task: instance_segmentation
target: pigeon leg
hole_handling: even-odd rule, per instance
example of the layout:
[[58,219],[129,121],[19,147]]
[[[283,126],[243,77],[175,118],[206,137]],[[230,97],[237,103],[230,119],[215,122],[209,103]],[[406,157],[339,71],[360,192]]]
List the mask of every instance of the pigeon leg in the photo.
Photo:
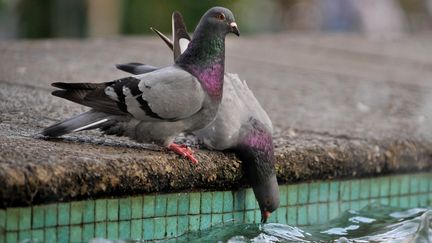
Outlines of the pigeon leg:
[[180,145],[172,143],[173,144],[170,144],[168,148],[174,152],[187,158],[194,164],[198,164],[199,163],[197,159],[193,156],[193,152],[190,148],[185,145]]

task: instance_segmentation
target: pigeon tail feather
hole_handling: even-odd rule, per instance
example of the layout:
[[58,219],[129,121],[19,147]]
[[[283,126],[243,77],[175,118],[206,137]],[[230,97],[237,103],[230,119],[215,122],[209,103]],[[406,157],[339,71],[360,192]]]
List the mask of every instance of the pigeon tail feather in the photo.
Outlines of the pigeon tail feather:
[[74,132],[85,130],[95,129],[103,126],[106,122],[110,120],[107,114],[102,112],[97,112],[93,110],[86,112],[79,115],[58,123],[51,126],[47,128],[42,131],[42,135],[50,137],[58,137],[69,133]]

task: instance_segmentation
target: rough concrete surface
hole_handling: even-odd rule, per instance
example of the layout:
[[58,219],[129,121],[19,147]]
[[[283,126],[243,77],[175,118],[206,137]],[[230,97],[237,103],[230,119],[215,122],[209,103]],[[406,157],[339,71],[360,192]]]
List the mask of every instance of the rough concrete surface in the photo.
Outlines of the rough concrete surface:
[[[406,37],[395,40],[369,40],[362,36],[346,35],[317,35],[278,34],[227,39],[227,71],[237,73],[247,82],[274,122],[278,178],[281,183],[323,179],[359,177],[389,173],[430,170],[432,166],[432,43],[429,36]],[[196,152],[201,163],[196,166],[168,151],[132,142],[127,139],[102,135],[96,130],[67,135],[61,138],[47,140],[36,134],[48,125],[86,110],[87,109],[50,95],[52,82],[99,82],[113,80],[127,75],[115,69],[114,64],[135,61],[161,66],[171,64],[171,53],[158,39],[147,37],[71,40],[0,41],[0,170],[0,207],[36,204],[57,201],[158,192],[223,189],[237,188],[245,185],[241,170],[241,162],[232,154],[201,149]]]

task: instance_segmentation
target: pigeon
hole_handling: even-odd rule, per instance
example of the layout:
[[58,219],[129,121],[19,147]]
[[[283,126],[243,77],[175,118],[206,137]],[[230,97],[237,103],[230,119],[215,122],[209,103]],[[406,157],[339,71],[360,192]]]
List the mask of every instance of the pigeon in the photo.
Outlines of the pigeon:
[[126,136],[139,142],[158,144],[186,157],[194,163],[198,163],[190,148],[173,143],[175,137],[182,132],[190,132],[203,128],[213,121],[215,117],[222,98],[225,51],[225,36],[229,33],[240,35],[234,16],[230,10],[222,7],[213,7],[203,15],[195,31],[195,36],[188,45],[188,49],[179,56],[173,65],[145,73],[103,83],[55,83],[51,85],[60,89],[53,91],[52,95],[60,97],[91,108],[91,110],[77,116],[53,125],[43,130],[42,135],[50,137],[57,137],[72,132],[99,128],[107,134]]
[[[209,148],[219,150],[233,150],[236,154],[243,162],[245,173],[253,190],[261,211],[261,222],[265,223],[272,212],[278,208],[279,204],[279,192],[274,165],[275,160],[274,156],[272,136],[273,127],[270,119],[253,94],[245,82],[240,79],[237,74],[225,73],[224,78],[223,97],[217,114],[215,120],[206,127],[202,129],[192,132],[196,136]],[[181,15],[179,12],[174,12],[172,16],[173,24],[172,28],[173,36],[172,41],[156,29],[152,29],[173,51],[175,60],[182,52],[186,51],[190,38],[188,34]],[[150,65],[138,63],[116,64],[118,69],[135,74],[156,71],[158,68]]]

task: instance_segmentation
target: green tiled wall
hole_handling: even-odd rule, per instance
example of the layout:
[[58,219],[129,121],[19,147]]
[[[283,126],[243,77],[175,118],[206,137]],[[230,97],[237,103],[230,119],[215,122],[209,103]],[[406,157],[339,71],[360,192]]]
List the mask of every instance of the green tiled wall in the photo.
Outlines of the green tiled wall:
[[[146,240],[170,238],[181,235],[188,231],[206,229],[214,225],[219,225],[233,220],[241,222],[256,223],[261,219],[259,208],[251,189],[234,192],[227,191],[180,193],[148,195],[134,197],[58,203],[29,207],[0,209],[0,242],[18,242],[22,240],[32,239],[41,242],[50,242],[87,241],[95,237],[102,237],[112,239],[142,239]],[[270,216],[269,222],[276,222],[294,225],[306,225],[324,223],[347,209],[358,209],[374,201],[400,207],[409,207],[432,206],[432,173],[420,173],[372,178],[338,181],[325,181],[287,185],[280,185],[280,208]]]

